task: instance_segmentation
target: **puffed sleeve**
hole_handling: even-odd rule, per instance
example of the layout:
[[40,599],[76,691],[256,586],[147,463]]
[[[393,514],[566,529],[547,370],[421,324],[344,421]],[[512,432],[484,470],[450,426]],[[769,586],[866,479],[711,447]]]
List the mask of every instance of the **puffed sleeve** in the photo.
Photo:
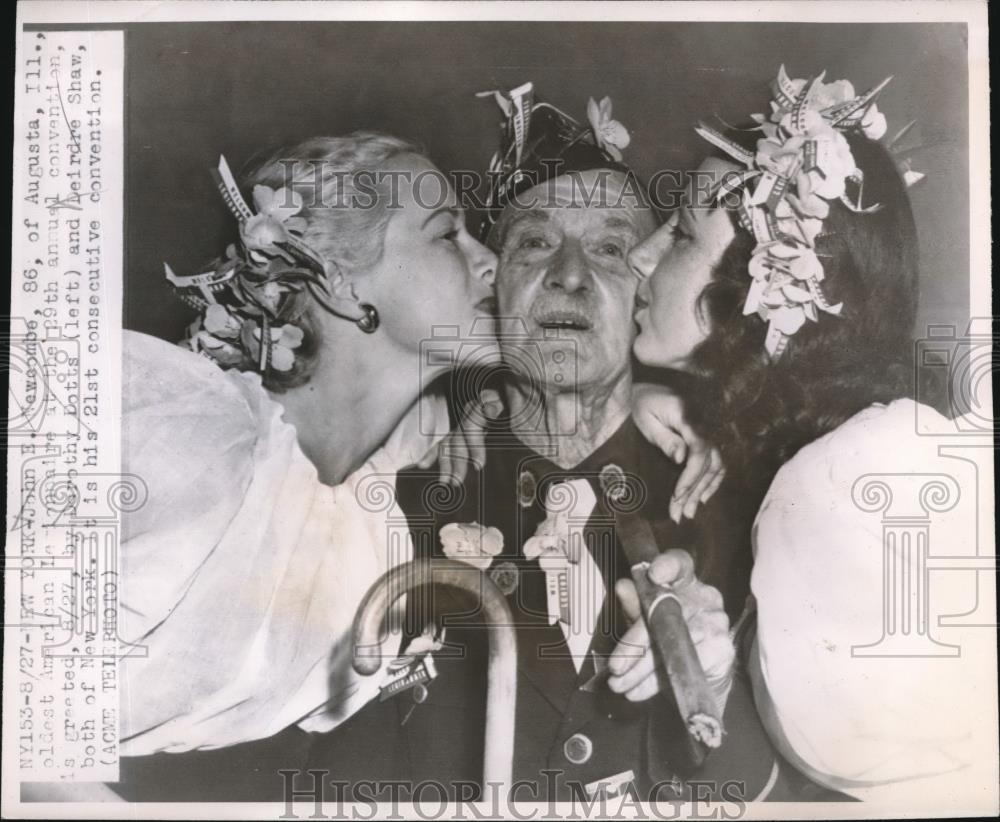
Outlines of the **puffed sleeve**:
[[[996,705],[983,700],[996,691],[982,675],[983,654],[995,660],[995,655],[977,644],[983,635],[964,633],[965,653],[916,641],[906,655],[879,643],[887,632],[918,634],[931,628],[943,645],[964,635],[937,629],[938,616],[964,599],[966,608],[975,597],[975,578],[965,573],[933,575],[934,591],[930,601],[917,587],[896,589],[899,596],[912,597],[911,608],[893,597],[891,579],[909,578],[914,586],[927,584],[927,573],[920,564],[928,543],[885,547],[883,518],[853,497],[857,484],[877,475],[897,483],[895,504],[900,505],[912,479],[943,470],[935,441],[922,440],[914,434],[914,403],[901,401],[862,412],[835,432],[803,449],[777,475],[757,517],[754,534],[755,560],[751,583],[758,609],[757,650],[751,661],[756,700],[766,727],[781,751],[817,783],[867,799],[891,796],[900,789],[912,802],[923,790],[938,803],[952,799],[958,809],[967,798],[960,787],[978,758],[974,725],[987,718],[973,706],[985,707],[995,717]],[[933,522],[937,550],[960,554],[969,550],[969,528],[959,526],[963,512],[952,510],[950,519]],[[912,614],[912,625],[891,621],[904,610]]]
[[124,471],[146,487],[146,504],[123,518],[123,570],[127,582],[122,601],[131,635],[140,636],[162,621],[180,598],[196,572],[236,516],[252,478],[258,423],[244,393],[219,368],[201,357],[159,339],[139,333],[124,332],[122,434]]
[[[152,338],[126,333],[123,429],[126,470],[148,484],[148,503],[125,523],[122,545],[122,637],[135,646],[121,666],[123,755],[215,748],[267,737],[297,722],[309,730],[329,730],[377,694],[381,676],[361,677],[352,670],[351,624],[362,597],[383,571],[413,555],[407,529],[393,525],[406,520],[394,513],[396,468],[430,446],[416,433],[447,427],[430,400],[416,406],[394,435],[355,474],[336,487],[325,486],[299,446],[295,429],[282,419],[282,408],[266,394],[257,375],[223,371],[192,353]],[[385,638],[384,665],[396,654],[399,635],[392,622]]]

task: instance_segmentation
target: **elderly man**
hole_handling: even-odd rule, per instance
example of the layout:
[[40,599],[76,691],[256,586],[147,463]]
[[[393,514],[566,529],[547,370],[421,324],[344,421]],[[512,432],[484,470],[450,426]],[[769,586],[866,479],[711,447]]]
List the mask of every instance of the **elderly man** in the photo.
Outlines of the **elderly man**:
[[[437,483],[438,470],[403,472],[398,483],[398,501],[407,516],[417,557],[456,557],[485,570],[508,598],[519,648],[513,762],[516,801],[593,800],[602,792],[665,800],[684,798],[751,799],[762,790],[776,764],[745,689],[734,688],[728,702],[725,743],[701,765],[706,750],[690,738],[671,697],[642,651],[645,636],[630,573],[614,528],[617,510],[637,511],[650,522],[660,550],[687,549],[709,587],[695,581],[681,551],[675,555],[689,623],[721,705],[727,698],[732,654],[718,588],[737,614],[747,590],[750,520],[724,491],[692,520],[674,522],[667,507],[682,469],[645,440],[630,417],[632,317],[638,280],[626,263],[627,251],[657,225],[634,179],[601,142],[559,111],[513,96],[512,112],[531,111],[531,121],[509,130],[488,222],[490,242],[499,253],[497,293],[506,413],[488,429],[486,466],[449,491]],[[487,644],[475,598],[437,587],[410,595],[408,635],[400,651],[410,674],[315,747],[309,767],[330,771],[330,779],[347,781],[393,779],[441,785],[455,799],[479,798],[484,751]]]

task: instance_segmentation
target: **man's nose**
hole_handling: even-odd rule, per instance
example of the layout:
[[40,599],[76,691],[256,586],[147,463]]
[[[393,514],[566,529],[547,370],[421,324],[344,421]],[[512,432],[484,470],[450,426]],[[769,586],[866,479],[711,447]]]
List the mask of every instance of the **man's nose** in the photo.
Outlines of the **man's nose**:
[[672,232],[669,226],[661,226],[658,230],[634,247],[627,256],[627,262],[631,271],[642,281],[646,280],[652,275],[664,253],[669,249],[672,238]]
[[548,268],[543,282],[546,288],[557,289],[572,292],[589,288],[592,275],[579,240],[566,238]]

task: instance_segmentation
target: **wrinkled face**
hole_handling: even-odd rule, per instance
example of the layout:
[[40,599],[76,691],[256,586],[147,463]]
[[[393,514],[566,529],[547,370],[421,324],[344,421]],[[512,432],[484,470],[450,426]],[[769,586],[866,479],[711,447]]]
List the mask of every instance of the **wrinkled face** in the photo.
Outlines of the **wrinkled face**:
[[[387,333],[398,347],[406,351],[419,351],[421,343],[442,332],[455,341],[455,352],[476,353],[476,346],[461,345],[471,339],[495,346],[492,342],[496,256],[467,232],[464,214],[444,176],[429,162],[418,156],[406,155],[397,159],[394,169],[408,174],[399,178],[398,193],[399,209],[394,210],[387,225],[382,258],[372,271],[358,278],[356,283],[359,296],[377,308],[381,323],[379,333]],[[431,371],[443,369],[432,364]]]
[[[595,171],[564,175],[524,193],[502,214],[499,227],[500,257],[497,281],[498,311],[504,323],[500,341],[504,359],[511,370],[537,378],[551,389],[575,390],[582,386],[614,383],[629,367],[634,328],[632,316],[638,279],[626,263],[629,250],[655,228],[653,213],[628,191],[624,175]],[[584,197],[604,180],[604,189],[587,207]]]
[[[710,330],[707,321],[698,310],[698,298],[711,279],[712,271],[735,236],[735,229],[725,208],[701,206],[710,199],[704,192],[707,180],[718,181],[726,171],[736,170],[736,165],[710,157],[703,162],[690,182],[685,200],[687,204],[676,210],[668,221],[630,253],[629,264],[644,277],[637,296],[636,322],[640,329],[634,347],[635,356],[646,365],[683,370],[689,369],[691,352],[707,337]],[[701,190],[695,194],[695,179]]]

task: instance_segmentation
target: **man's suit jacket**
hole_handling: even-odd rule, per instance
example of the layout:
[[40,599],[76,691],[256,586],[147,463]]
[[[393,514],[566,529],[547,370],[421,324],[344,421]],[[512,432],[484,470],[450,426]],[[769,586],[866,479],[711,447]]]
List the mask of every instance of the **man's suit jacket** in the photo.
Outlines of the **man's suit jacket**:
[[[519,793],[520,799],[571,799],[595,781],[627,779],[642,798],[656,785],[661,800],[706,793],[690,780],[712,783],[711,796],[724,799],[753,798],[771,780],[777,759],[757,718],[747,683],[738,675],[724,719],[727,732],[723,746],[697,767],[696,747],[685,730],[669,691],[638,705],[612,692],[598,674],[596,659],[609,654],[628,626],[614,593],[614,583],[630,571],[614,533],[613,512],[616,503],[607,497],[607,480],[618,472],[639,483],[640,497],[627,502],[651,523],[660,550],[683,547],[694,556],[699,577],[722,591],[732,620],[741,612],[749,589],[751,509],[726,486],[690,520],[677,525],[668,517],[668,505],[681,469],[645,440],[630,418],[603,445],[573,469],[563,470],[500,427],[489,431],[487,464],[483,472],[472,471],[461,489],[447,489],[437,483],[437,469],[403,471],[397,482],[398,501],[408,517],[416,557],[444,557],[439,532],[446,523],[475,523],[498,528],[504,536],[502,552],[492,560],[490,572],[501,570],[517,585],[507,596],[517,630],[518,668],[514,779],[529,782]],[[473,596],[437,587],[412,593],[408,602],[408,638],[421,633],[429,621],[444,629],[445,646],[433,656],[438,675],[419,692],[419,704],[408,691],[384,703],[372,703],[314,747],[311,767],[329,768],[333,778],[432,780],[447,785],[452,796],[459,797],[482,779],[487,643]],[[523,545],[546,517],[545,501],[550,484],[582,480],[590,484],[597,502],[581,533],[604,580],[605,596],[586,660],[579,671],[570,659],[562,630],[547,619],[545,576],[535,560],[524,558]]]

